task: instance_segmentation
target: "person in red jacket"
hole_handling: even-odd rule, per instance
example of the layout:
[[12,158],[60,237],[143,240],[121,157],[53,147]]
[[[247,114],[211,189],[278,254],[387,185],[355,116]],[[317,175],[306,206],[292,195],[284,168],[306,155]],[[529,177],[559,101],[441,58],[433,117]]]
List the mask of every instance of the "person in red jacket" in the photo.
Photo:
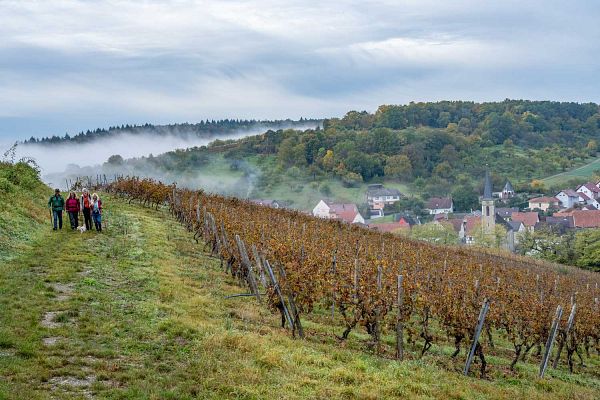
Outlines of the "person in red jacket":
[[80,208],[83,214],[86,230],[91,230],[92,228],[91,210],[92,202],[92,198],[90,194],[86,188],[84,188],[80,200]]
[[66,201],[65,208],[68,213],[72,231],[78,227],[78,217],[80,209],[80,205],[75,193],[70,191],[69,197]]

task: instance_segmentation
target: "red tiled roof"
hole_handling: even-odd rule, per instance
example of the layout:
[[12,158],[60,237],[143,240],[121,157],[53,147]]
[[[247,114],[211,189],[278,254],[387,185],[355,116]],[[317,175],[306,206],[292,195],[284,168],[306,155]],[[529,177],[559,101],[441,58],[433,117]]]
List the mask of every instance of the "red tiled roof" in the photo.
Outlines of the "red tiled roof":
[[529,202],[542,203],[557,203],[559,200],[555,197],[539,197],[535,198],[528,200]]
[[600,227],[600,210],[593,210],[585,211],[581,210],[577,210],[572,212],[575,227],[580,228],[596,228]]
[[327,203],[330,208],[330,213],[335,215],[335,217],[349,223],[352,223],[359,212],[357,206],[351,203]]
[[448,219],[447,223],[448,221],[453,227],[455,232],[460,232],[463,221],[463,219],[461,218],[454,218],[452,219]]
[[393,232],[399,229],[409,229],[410,225],[403,219],[399,220],[401,221],[396,222],[382,223],[378,223],[369,225],[369,227],[381,232]]
[[584,187],[594,193],[600,193],[600,189],[593,183],[591,182],[589,182],[579,186],[578,190],[582,187]]
[[434,221],[438,221],[447,220],[447,214],[436,214],[434,217]]
[[452,206],[452,199],[450,198],[441,198],[433,197],[428,200],[426,207],[426,209],[450,209]]
[[572,216],[573,212],[577,210],[578,209],[571,207],[573,208],[568,208],[560,211],[553,214],[553,216],[558,217],[563,217]]
[[468,216],[464,218],[466,222],[465,232],[467,236],[471,236],[472,231],[477,227],[480,226],[481,221],[481,217],[475,216]]
[[527,227],[535,226],[536,223],[539,222],[539,216],[537,212],[516,212],[512,214],[512,220],[515,221],[519,221],[521,222]]
[[585,201],[590,200],[590,197],[585,194],[586,193],[581,192],[579,193],[578,193],[581,198]]
[[575,190],[571,189],[567,189],[562,191],[570,197],[577,197],[580,195]]

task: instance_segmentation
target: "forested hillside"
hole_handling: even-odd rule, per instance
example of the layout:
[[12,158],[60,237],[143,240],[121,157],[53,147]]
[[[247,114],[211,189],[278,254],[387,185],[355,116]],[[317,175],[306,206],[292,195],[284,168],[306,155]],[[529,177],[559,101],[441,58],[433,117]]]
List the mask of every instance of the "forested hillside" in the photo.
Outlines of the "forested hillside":
[[457,208],[466,210],[477,205],[481,179],[487,164],[492,172],[495,189],[500,190],[506,179],[510,179],[519,189],[538,191],[546,189],[536,179],[554,174],[584,163],[596,155],[600,138],[600,117],[598,105],[569,103],[506,100],[496,103],[450,102],[428,103],[413,103],[403,106],[382,106],[373,114],[366,112],[349,112],[344,117],[324,120],[322,129],[268,131],[264,134],[228,142],[216,142],[211,146],[173,152],[157,157],[132,160],[127,162],[139,175],[150,165],[153,169],[179,174],[202,169],[214,162],[226,163],[235,174],[252,176],[253,196],[271,196],[280,194],[279,186],[284,185],[301,197],[310,189],[328,194],[337,181],[347,188],[359,186],[364,182],[382,181],[409,184],[414,192],[424,196],[451,194],[457,201]]

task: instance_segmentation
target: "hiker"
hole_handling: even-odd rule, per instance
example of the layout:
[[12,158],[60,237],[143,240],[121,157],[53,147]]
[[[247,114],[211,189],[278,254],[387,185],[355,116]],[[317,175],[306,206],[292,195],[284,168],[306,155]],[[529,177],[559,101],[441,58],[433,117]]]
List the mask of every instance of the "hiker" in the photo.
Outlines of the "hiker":
[[92,226],[91,213],[92,198],[87,189],[85,187],[82,192],[82,195],[80,199],[80,209],[83,214],[85,226],[87,231],[91,230]]
[[57,188],[54,195],[50,197],[48,203],[48,207],[51,209],[52,213],[53,226],[53,230],[57,230],[57,223],[59,229],[62,229],[62,212],[66,203],[60,193],[60,190]]
[[78,218],[80,209],[80,205],[79,201],[76,197],[75,192],[70,192],[69,197],[66,202],[66,211],[68,212],[70,221],[72,231],[78,227]]
[[91,206],[92,216],[96,230],[96,231],[100,232],[102,231],[101,220],[102,207],[102,203],[97,194],[95,192],[92,196],[92,204]]

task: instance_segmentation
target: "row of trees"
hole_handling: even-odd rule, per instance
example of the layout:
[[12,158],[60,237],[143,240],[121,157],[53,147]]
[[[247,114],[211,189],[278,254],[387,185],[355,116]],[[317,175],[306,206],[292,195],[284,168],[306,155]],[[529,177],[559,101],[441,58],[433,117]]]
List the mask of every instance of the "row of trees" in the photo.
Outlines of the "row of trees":
[[532,232],[526,232],[521,235],[518,249],[521,254],[528,255],[551,261],[569,265],[576,265],[582,268],[600,272],[600,229],[590,229],[578,231],[571,231],[561,232],[555,229],[547,228],[542,228]]
[[67,133],[63,136],[54,135],[50,137],[38,138],[32,137],[23,143],[30,144],[36,143],[43,144],[58,144],[68,142],[73,142],[80,143],[93,141],[101,138],[110,137],[126,134],[150,134],[159,136],[163,135],[192,136],[217,136],[240,131],[244,131],[260,129],[278,129],[282,127],[294,127],[303,128],[307,125],[316,125],[320,124],[321,120],[300,118],[299,120],[249,120],[235,119],[207,120],[196,123],[185,123],[165,125],[155,125],[147,123],[140,125],[136,125],[124,124],[120,126],[112,126],[108,128],[99,128],[92,130],[82,131],[72,136]]

